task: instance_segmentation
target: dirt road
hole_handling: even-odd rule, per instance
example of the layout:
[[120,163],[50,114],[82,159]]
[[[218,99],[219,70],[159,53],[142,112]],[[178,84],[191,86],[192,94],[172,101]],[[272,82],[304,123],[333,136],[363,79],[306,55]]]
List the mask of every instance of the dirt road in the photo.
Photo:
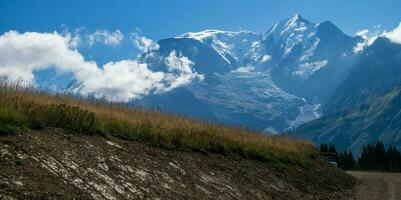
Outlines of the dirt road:
[[386,173],[364,172],[347,172],[350,174],[358,178],[361,182],[355,191],[355,195],[351,200],[401,200],[401,173]]

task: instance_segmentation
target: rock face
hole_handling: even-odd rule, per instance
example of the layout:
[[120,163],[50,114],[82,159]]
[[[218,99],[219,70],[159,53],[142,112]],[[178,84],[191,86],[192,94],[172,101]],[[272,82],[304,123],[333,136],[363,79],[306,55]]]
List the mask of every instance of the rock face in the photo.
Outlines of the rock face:
[[28,132],[12,135],[0,136],[0,197],[6,198],[31,199],[142,199],[343,199],[354,182],[351,177],[339,170],[329,166],[318,158],[313,162],[305,166],[300,166],[292,164],[265,162],[243,159],[235,157],[212,155],[190,152],[173,151],[147,146],[146,144],[112,138],[104,138],[96,136],[70,135],[60,130],[51,129],[41,132]]

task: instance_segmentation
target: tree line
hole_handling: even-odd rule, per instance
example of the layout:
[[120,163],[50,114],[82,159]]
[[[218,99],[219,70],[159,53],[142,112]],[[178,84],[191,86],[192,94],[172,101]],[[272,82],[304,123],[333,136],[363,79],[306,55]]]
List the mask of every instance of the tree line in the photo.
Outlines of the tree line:
[[378,171],[382,171],[401,172],[401,152],[395,147],[391,145],[386,148],[382,141],[378,141],[372,144],[368,144],[364,146],[360,155],[358,158],[355,158],[352,152],[350,151],[339,152],[333,144],[321,144],[319,148],[318,148],[320,152],[325,153],[332,153],[335,157],[337,161],[338,167],[339,167],[345,170],[361,170]]

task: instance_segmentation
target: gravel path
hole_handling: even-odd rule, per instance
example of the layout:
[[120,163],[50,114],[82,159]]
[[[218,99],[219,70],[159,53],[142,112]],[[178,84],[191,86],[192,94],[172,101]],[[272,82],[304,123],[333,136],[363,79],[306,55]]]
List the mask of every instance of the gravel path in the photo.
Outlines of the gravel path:
[[365,172],[347,172],[358,178],[361,182],[357,188],[355,192],[355,196],[350,199],[355,200],[401,200],[401,173],[387,173]]

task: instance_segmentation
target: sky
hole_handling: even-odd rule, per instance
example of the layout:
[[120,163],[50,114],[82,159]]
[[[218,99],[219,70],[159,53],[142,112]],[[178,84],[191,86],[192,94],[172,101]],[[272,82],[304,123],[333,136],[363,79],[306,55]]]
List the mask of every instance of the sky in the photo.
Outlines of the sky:
[[191,31],[199,31],[205,29],[240,30],[245,29],[257,32],[264,32],[275,23],[291,16],[298,12],[305,18],[313,22],[320,22],[326,20],[331,21],[348,34],[353,34],[359,30],[372,27],[379,24],[384,29],[393,29],[401,20],[401,1],[397,0],[351,0],[254,0],[121,0],[117,1],[93,0],[28,0],[0,0],[0,33],[10,30],[27,31],[52,31],[67,28],[71,30],[84,27],[90,30],[105,29],[113,30],[118,29],[124,32],[129,32],[139,27],[145,35],[155,40],[178,35]]
[[397,0],[370,1],[364,0],[276,0],[122,0],[118,1],[90,0],[0,0],[0,78],[5,76],[13,81],[21,79],[31,84],[65,87],[71,80],[80,82],[79,92],[107,98],[117,101],[126,101],[153,93],[162,93],[195,81],[202,81],[205,77],[192,69],[194,62],[174,51],[161,61],[166,65],[166,71],[154,71],[146,64],[142,63],[136,58],[143,53],[159,48],[155,41],[189,32],[193,32],[209,29],[227,30],[231,31],[248,30],[260,33],[265,32],[276,23],[289,18],[297,13],[310,21],[318,23],[327,20],[331,21],[347,34],[362,36],[365,40],[356,47],[360,52],[386,30],[386,36],[396,43],[401,43],[401,1]]

